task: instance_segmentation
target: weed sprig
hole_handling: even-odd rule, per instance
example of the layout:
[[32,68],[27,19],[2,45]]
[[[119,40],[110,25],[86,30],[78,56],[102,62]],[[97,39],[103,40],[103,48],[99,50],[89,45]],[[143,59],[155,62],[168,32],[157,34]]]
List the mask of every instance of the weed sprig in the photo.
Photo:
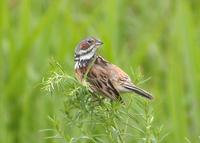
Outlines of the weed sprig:
[[154,120],[153,111],[149,102],[141,99],[137,99],[132,96],[130,101],[126,101],[124,105],[118,102],[112,102],[108,99],[106,99],[101,96],[93,94],[90,90],[87,84],[82,85],[73,77],[66,74],[63,69],[55,60],[51,67],[50,73],[47,78],[43,80],[43,89],[52,95],[62,95],[64,96],[62,112],[62,116],[56,117],[48,117],[53,124],[56,135],[47,138],[61,138],[70,143],[81,142],[85,141],[97,143],[102,142],[125,143],[130,141],[139,142],[150,143],[159,142],[163,141],[162,128],[155,128],[153,122]]

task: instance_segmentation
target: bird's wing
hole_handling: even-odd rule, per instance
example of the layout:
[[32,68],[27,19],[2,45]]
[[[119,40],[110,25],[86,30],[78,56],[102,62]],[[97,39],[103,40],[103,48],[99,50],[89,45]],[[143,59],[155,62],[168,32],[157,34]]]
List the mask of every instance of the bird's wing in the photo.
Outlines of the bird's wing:
[[87,78],[88,82],[92,85],[92,89],[94,90],[102,93],[108,97],[113,100],[121,100],[121,98],[118,91],[117,91],[113,85],[111,79],[110,81],[108,73],[105,67],[107,66],[108,62],[104,60],[100,57],[97,57],[97,58],[94,64],[91,68],[88,74]]
[[115,65],[109,65],[108,68],[109,73],[110,71],[109,76],[110,76],[109,78],[112,82],[114,86],[118,91],[119,93],[122,92],[133,92],[137,93],[137,94],[147,98],[150,99],[152,99],[153,98],[151,94],[148,92],[138,87],[133,84],[130,78],[125,72]]
[[151,99],[153,98],[151,94],[144,90],[140,88],[135,86],[132,82],[129,76],[121,69],[115,65],[112,64],[102,58],[103,57],[98,56],[92,69],[90,74],[91,80],[90,82],[97,87],[98,87],[98,91],[99,90],[110,98],[114,100],[116,99],[120,99],[122,101],[120,96],[119,93],[122,92],[134,92],[140,95],[149,99]]
[[126,84],[133,85],[133,84],[129,76],[121,69],[117,66],[113,64],[110,63],[104,59],[100,56],[98,56],[95,62],[95,64],[100,65],[103,69],[106,74],[104,75],[108,76],[106,78],[110,80],[110,81],[118,92],[123,92],[120,90],[124,90],[120,87],[123,83]]

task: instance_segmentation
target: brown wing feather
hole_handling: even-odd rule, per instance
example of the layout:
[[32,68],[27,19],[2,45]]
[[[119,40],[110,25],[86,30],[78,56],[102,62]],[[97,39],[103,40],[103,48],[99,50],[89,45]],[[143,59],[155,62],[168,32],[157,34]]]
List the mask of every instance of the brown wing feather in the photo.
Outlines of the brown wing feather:
[[141,96],[142,96],[149,99],[153,99],[153,96],[148,92],[134,85],[131,80],[129,76],[121,69],[115,65],[108,63],[107,64],[108,66],[106,67],[108,72],[109,79],[110,79],[115,88],[116,89],[117,89],[119,93],[124,92],[134,92]]
[[98,60],[98,64],[102,63],[104,63],[102,64],[104,65],[100,64],[105,67],[103,68],[106,70],[108,78],[109,78],[115,88],[116,90],[117,88],[118,92],[123,92],[123,89],[122,84],[134,85],[131,80],[129,76],[121,69],[115,65],[108,62],[101,57],[99,55]]
[[103,66],[106,66],[106,62],[100,61],[102,59],[97,58],[96,62],[94,64],[90,70],[87,77],[88,82],[90,83],[92,87],[91,88],[96,91],[102,93],[108,97],[113,100],[120,99],[121,101],[121,98],[118,92],[113,85],[109,78],[105,67]]

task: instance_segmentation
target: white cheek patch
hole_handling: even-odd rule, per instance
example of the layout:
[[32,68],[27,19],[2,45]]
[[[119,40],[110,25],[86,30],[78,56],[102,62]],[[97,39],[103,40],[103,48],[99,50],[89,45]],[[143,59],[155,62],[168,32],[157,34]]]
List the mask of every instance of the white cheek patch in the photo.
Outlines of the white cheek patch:
[[87,60],[91,59],[94,55],[96,51],[94,48],[92,51],[87,54],[83,55],[80,57],[80,61],[83,60]]

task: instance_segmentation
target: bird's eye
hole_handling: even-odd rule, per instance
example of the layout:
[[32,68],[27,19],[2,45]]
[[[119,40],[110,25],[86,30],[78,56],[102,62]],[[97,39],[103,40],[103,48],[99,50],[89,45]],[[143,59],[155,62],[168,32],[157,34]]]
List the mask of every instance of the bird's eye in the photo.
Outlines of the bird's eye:
[[86,41],[90,44],[92,43],[92,40],[90,40]]

